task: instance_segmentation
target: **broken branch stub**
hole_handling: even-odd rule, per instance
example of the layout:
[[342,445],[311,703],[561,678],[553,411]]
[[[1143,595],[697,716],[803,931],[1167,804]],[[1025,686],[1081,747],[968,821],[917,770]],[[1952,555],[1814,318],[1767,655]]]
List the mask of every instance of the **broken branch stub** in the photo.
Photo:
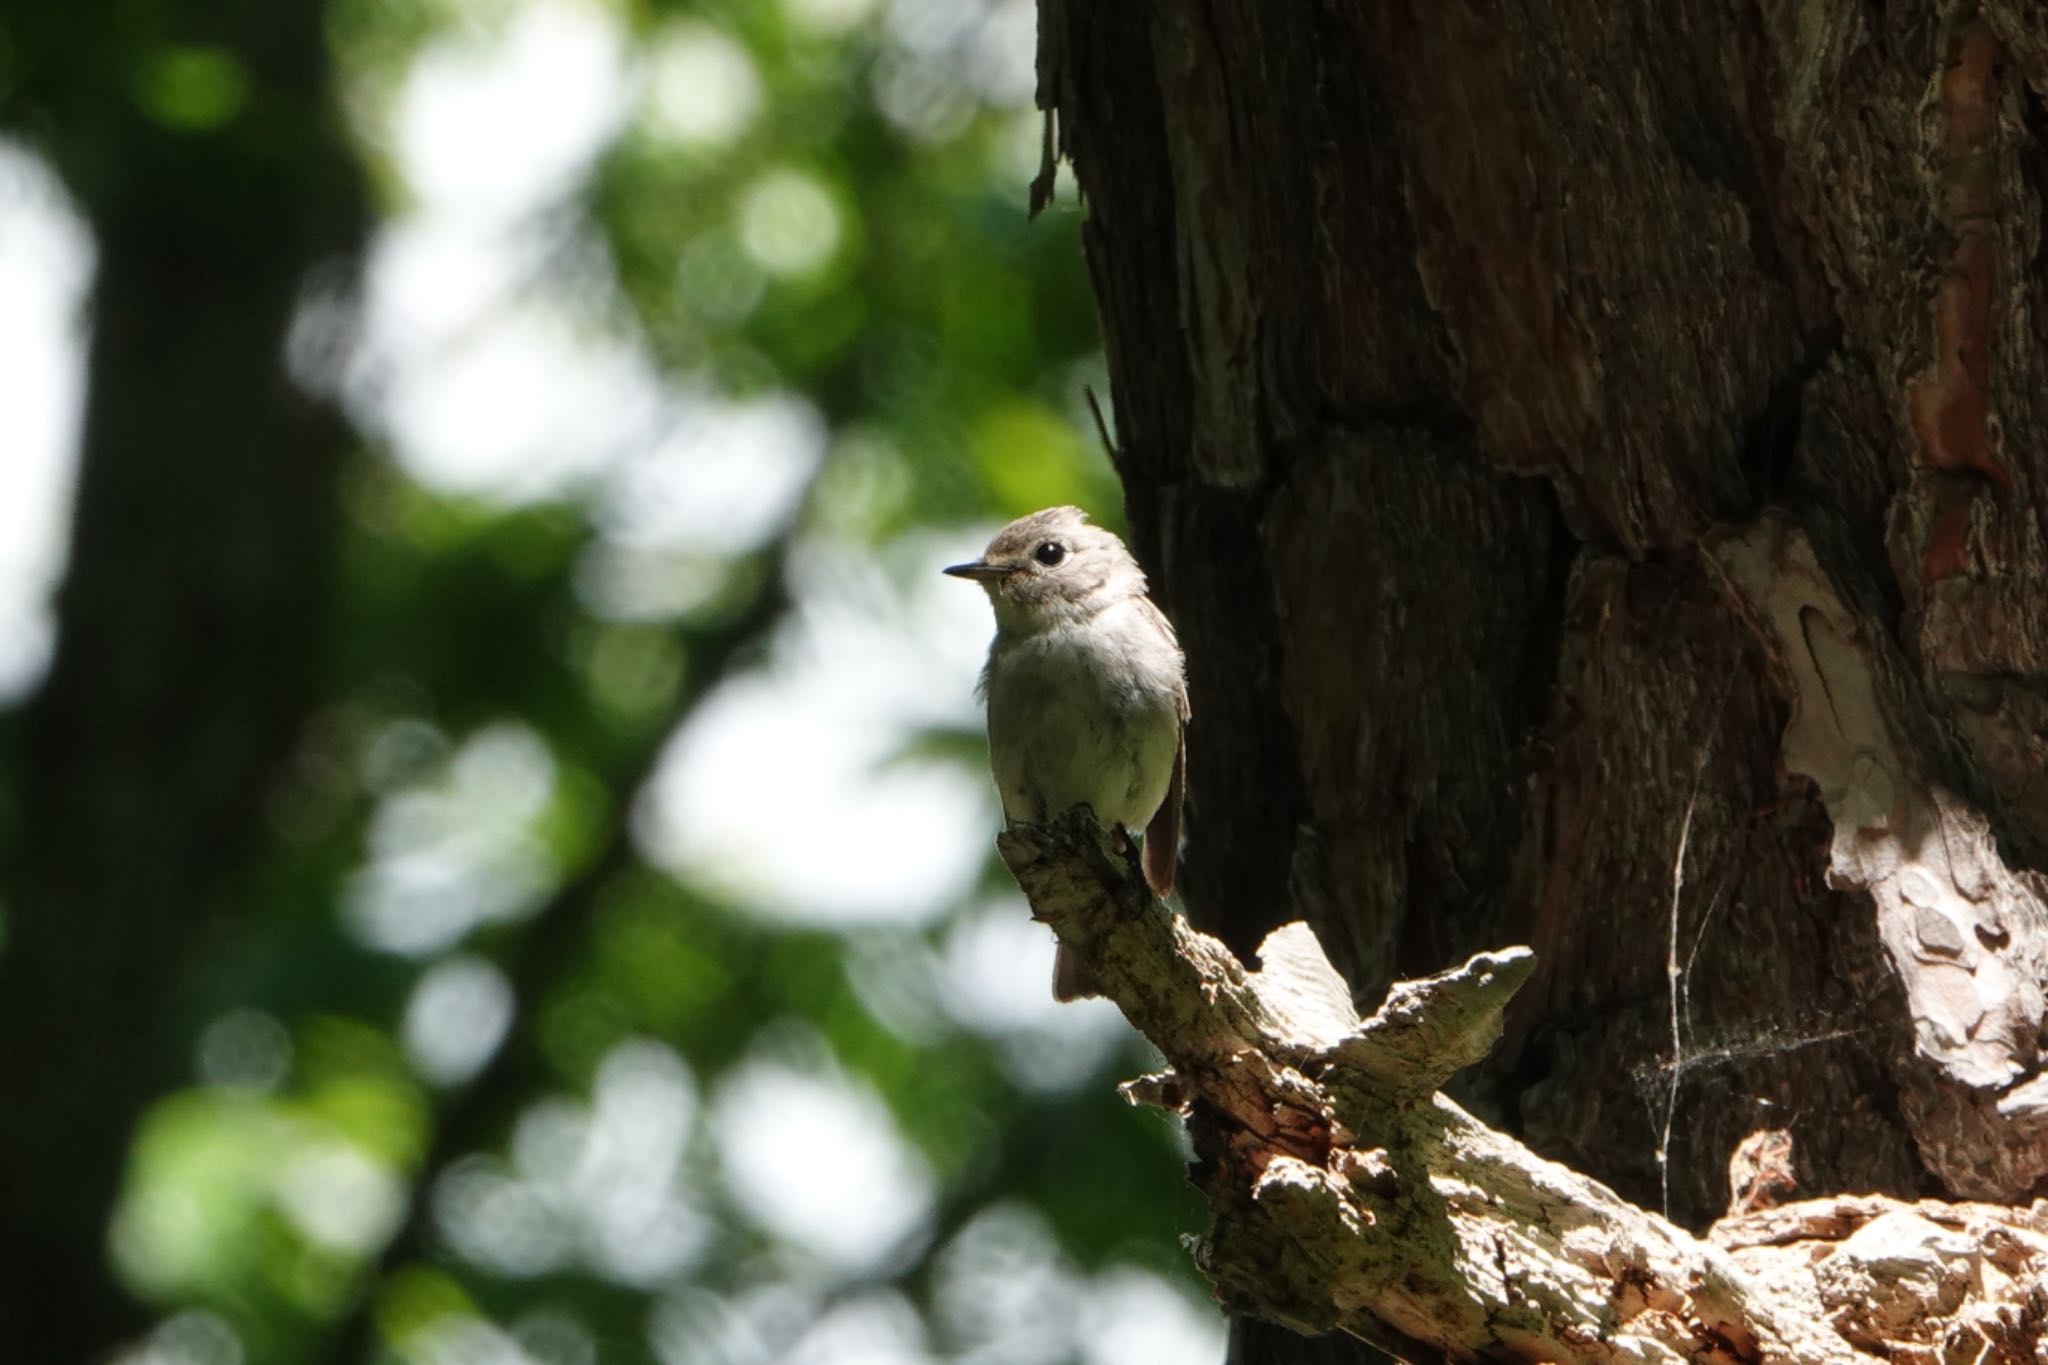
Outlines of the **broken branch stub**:
[[1156,901],[1083,812],[1047,826],[1011,826],[997,845],[1038,916],[1089,963],[1102,990],[1165,1056],[1172,1072],[1127,1086],[1126,1093],[1185,1112],[1198,1155],[1193,1177],[1211,1205],[1212,1222],[1195,1255],[1229,1306],[1308,1332],[1343,1330],[1397,1353],[1560,1361],[1853,1361],[1858,1353],[1819,1313],[1819,1290],[1764,1283],[1727,1253],[1629,1204],[1597,1182],[1541,1158],[1434,1092],[1443,1079],[1480,1058],[1498,1035],[1501,1011],[1532,966],[1526,948],[1486,954],[1428,980],[1398,984],[1379,1011],[1363,1019],[1308,928],[1290,924],[1267,939],[1256,972]]

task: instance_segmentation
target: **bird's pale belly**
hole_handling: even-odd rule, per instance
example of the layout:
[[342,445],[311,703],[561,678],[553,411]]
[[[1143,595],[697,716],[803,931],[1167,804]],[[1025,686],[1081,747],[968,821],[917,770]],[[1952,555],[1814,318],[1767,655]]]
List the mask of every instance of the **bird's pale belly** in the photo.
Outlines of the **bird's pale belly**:
[[1102,824],[1142,830],[1165,799],[1181,727],[1172,695],[1132,686],[1078,651],[1050,650],[1015,660],[1016,671],[991,690],[991,751],[995,779],[1007,819],[1040,823],[1078,805],[1088,805]]

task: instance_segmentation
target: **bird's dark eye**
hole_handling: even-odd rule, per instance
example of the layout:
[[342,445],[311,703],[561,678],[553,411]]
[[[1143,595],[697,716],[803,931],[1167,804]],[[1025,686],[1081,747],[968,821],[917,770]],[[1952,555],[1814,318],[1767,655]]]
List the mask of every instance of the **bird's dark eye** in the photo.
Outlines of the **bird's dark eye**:
[[1066,556],[1066,548],[1057,541],[1046,541],[1038,545],[1033,553],[1036,560],[1047,568],[1057,566]]

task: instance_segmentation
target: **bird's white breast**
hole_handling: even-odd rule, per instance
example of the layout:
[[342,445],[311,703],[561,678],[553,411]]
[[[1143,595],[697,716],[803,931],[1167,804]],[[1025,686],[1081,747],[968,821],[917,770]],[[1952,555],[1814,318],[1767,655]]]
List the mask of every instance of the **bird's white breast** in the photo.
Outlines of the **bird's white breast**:
[[1039,823],[1079,804],[1088,804],[1100,822],[1141,831],[1164,800],[1180,735],[1179,698],[1181,686],[1179,653],[1138,598],[1116,604],[1091,618],[1026,635],[999,638],[990,662],[987,689],[992,767],[1006,817]]

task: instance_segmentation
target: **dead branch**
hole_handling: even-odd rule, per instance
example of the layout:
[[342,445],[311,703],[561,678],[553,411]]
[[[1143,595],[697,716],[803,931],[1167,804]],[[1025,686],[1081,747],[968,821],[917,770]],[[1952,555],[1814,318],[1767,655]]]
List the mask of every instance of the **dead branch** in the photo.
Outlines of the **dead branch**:
[[1498,1037],[1501,1011],[1532,968],[1526,948],[1480,955],[1448,973],[1395,986],[1378,1012],[1361,1019],[1311,931],[1297,922],[1268,937],[1256,971],[1159,904],[1080,811],[1054,826],[1012,826],[997,845],[1039,917],[1090,961],[1103,991],[1165,1056],[1169,1071],[1127,1085],[1127,1095],[1187,1114],[1199,1157],[1193,1174],[1213,1213],[1196,1258],[1228,1306],[1310,1333],[1343,1330],[1402,1355],[1542,1361],[1866,1362],[1870,1359],[2032,1361],[2043,1315],[2048,1219],[2041,1211],[1861,1200],[1818,1200],[1729,1219],[1704,1241],[1491,1129],[1436,1091],[1452,1073],[1478,1060]]

